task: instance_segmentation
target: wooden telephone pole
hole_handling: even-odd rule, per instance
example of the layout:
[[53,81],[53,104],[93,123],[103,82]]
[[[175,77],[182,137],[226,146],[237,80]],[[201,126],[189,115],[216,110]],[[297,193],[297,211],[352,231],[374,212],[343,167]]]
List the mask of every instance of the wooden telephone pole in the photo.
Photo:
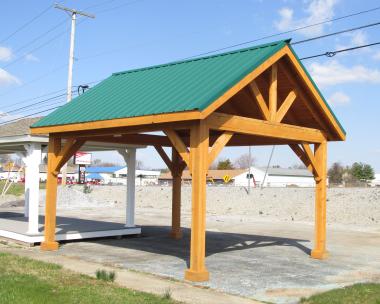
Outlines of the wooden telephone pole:
[[[55,8],[65,11],[71,15],[71,30],[70,41],[69,62],[68,71],[67,94],[67,102],[70,102],[72,99],[72,78],[74,58],[74,48],[75,38],[76,20],[76,16],[79,15],[90,18],[95,18],[95,16],[91,14],[62,6],[58,4],[55,4]],[[62,174],[62,185],[66,185],[67,168],[67,164],[65,164],[62,168],[61,170]]]

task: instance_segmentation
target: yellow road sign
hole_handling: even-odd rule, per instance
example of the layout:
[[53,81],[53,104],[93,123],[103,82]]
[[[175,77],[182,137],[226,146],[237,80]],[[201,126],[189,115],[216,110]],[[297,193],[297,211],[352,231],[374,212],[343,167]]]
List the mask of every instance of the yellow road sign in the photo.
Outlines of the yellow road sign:
[[229,175],[225,175],[223,178],[224,182],[227,183],[231,180],[231,177]]

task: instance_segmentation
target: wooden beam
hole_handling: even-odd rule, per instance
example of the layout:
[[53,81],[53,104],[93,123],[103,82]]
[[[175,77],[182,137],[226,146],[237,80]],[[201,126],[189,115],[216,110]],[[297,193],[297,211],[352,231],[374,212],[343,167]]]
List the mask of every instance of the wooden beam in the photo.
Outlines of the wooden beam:
[[314,119],[321,127],[325,132],[329,133],[329,130],[326,124],[322,120],[319,113],[317,113],[311,104],[309,98],[303,93],[303,89],[300,86],[293,78],[288,68],[284,67],[282,70],[286,77],[289,83],[297,92],[302,102],[308,110]]
[[120,136],[107,135],[101,136],[84,136],[79,138],[87,141],[98,142],[113,143],[120,144],[143,145],[162,146],[171,147],[172,145],[169,139],[165,136],[145,134],[124,134]]
[[207,163],[209,144],[209,131],[207,126],[204,121],[200,121],[191,129],[190,140],[190,147],[191,161],[193,165],[191,172],[192,172],[192,210],[191,231],[190,266],[185,273],[185,279],[192,281],[207,281],[209,278],[209,273],[206,268],[205,263],[206,229],[205,230],[206,220],[206,183]]
[[251,92],[255,97],[260,111],[262,115],[263,119],[268,120],[270,119],[270,116],[268,107],[258,87],[256,82],[253,80],[249,85],[248,87]]
[[245,87],[266,70],[275,63],[283,57],[286,53],[286,45],[282,49],[277,52],[272,56],[265,61],[259,66],[247,75],[240,81],[228,90],[221,96],[217,99],[204,110],[203,110],[201,114],[201,118],[205,118],[215,111],[237,93]]
[[63,165],[75,154],[85,142],[84,140],[79,140],[69,139],[65,144],[63,148],[62,148],[57,156],[56,162],[54,170],[55,174],[58,174]]
[[277,102],[278,88],[277,90],[278,84],[277,86],[278,80],[278,67],[276,63],[272,65],[271,70],[271,79],[269,87],[269,111],[270,121],[274,121],[276,120],[277,108]]
[[166,129],[168,130],[164,130],[164,133],[167,135],[171,142],[173,146],[177,151],[180,155],[181,157],[187,165],[190,171],[191,169],[191,165],[190,154],[186,146],[176,132],[177,131]]
[[214,143],[211,148],[208,155],[208,167],[206,168],[209,168],[215,160],[219,154],[233,136],[233,132],[226,131],[218,137],[218,138]]
[[317,259],[323,259],[327,257],[328,253],[326,249],[326,213],[327,171],[327,141],[315,145],[314,153],[315,157],[316,164],[320,173],[320,180],[316,182],[315,207],[315,238],[314,247],[311,253],[311,257]]
[[182,164],[182,160],[176,149],[172,147],[172,171],[171,171],[173,179],[172,180],[172,227],[170,237],[174,239],[181,239],[183,235],[181,228],[181,189],[183,168]]
[[287,96],[277,112],[275,121],[277,122],[281,122],[289,110],[296,98],[296,94],[294,90],[292,90]]
[[285,139],[296,141],[316,143],[322,142],[325,138],[322,132],[319,130],[291,125],[281,123],[264,121],[256,119],[242,117],[219,113],[213,113],[206,119],[207,123],[211,129],[235,132],[238,133]]
[[[338,121],[335,117],[332,112],[326,104],[323,99],[315,84],[310,79],[305,69],[295,55],[289,46],[285,46],[285,48],[283,49],[287,56],[293,64],[295,68],[297,73],[300,77],[303,80],[310,90],[319,107],[321,108],[324,114],[327,118],[329,122],[334,128],[338,137],[338,139],[335,136],[333,140],[344,140],[345,140],[346,136],[343,130]],[[288,69],[281,69],[288,74],[289,74]],[[309,99],[305,99],[306,102],[309,102]],[[318,119],[320,117],[317,115]]]
[[57,162],[57,158],[59,153],[61,149],[61,140],[60,138],[49,136],[48,153],[47,177],[46,186],[46,192],[45,215],[44,240],[41,244],[41,250],[49,251],[52,250],[57,250],[59,246],[55,239],[56,221],[56,206],[57,194],[58,176],[55,172]]
[[165,163],[169,169],[172,173],[173,175],[173,168],[174,170],[173,164],[169,157],[167,155],[163,148],[160,146],[154,145],[154,147]]
[[299,158],[307,168],[310,172],[314,174],[313,168],[310,162],[310,161],[306,155],[303,149],[297,144],[289,144],[289,146]]
[[309,145],[304,143],[302,144],[303,150],[304,150],[307,157],[310,162],[311,166],[312,166],[314,171],[314,175],[316,179],[320,179],[321,177],[319,170],[319,168],[317,164],[313,153]]

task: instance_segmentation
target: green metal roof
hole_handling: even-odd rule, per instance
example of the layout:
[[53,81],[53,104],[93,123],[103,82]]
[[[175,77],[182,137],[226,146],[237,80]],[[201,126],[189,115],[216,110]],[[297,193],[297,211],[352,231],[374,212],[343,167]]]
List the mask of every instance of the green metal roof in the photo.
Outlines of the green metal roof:
[[[32,125],[32,127],[40,127],[106,120],[196,110],[203,111],[219,97],[248,74],[290,42],[290,40],[279,41],[220,54],[194,59],[115,73],[94,87],[48,115]],[[325,103],[344,133],[345,131],[307,71],[290,46],[293,52]]]
[[273,55],[287,44],[288,40],[285,40],[202,58],[177,62],[145,68],[115,73],[94,87],[48,115],[36,123],[31,127],[39,127],[105,120],[195,110],[202,111],[220,96],[262,63]]

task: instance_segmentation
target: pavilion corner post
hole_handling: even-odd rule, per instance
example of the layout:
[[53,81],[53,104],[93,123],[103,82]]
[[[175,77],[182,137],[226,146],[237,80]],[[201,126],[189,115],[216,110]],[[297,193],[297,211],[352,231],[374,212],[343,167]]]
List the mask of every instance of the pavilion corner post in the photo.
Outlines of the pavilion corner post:
[[181,228],[181,190],[182,176],[183,168],[181,158],[179,154],[173,146],[172,151],[172,169],[171,171],[173,179],[172,180],[172,229],[170,235],[171,238],[176,239],[181,239],[183,235]]
[[127,191],[126,212],[126,227],[135,227],[135,192],[136,170],[136,148],[127,148],[127,155],[126,159],[127,165]]
[[44,240],[41,244],[41,249],[46,251],[53,250],[57,250],[59,246],[55,239],[56,221],[56,209],[57,193],[58,177],[58,173],[56,169],[57,163],[57,158],[59,153],[61,149],[61,140],[60,138],[49,136],[48,153],[48,167],[47,171],[46,192],[45,219],[44,236]]
[[314,150],[316,165],[318,166],[320,178],[316,179],[315,207],[315,241],[314,248],[311,253],[311,257],[317,259],[323,259],[327,257],[328,253],[326,249],[326,207],[327,185],[327,142],[323,141],[322,143],[315,144]]
[[206,223],[206,177],[208,166],[209,134],[209,129],[205,121],[200,121],[190,129],[190,158],[192,178],[192,212],[191,235],[190,264],[190,268],[185,271],[185,279],[192,281],[207,281],[209,278],[209,273],[206,268],[205,263],[205,257],[206,235],[205,227]]

